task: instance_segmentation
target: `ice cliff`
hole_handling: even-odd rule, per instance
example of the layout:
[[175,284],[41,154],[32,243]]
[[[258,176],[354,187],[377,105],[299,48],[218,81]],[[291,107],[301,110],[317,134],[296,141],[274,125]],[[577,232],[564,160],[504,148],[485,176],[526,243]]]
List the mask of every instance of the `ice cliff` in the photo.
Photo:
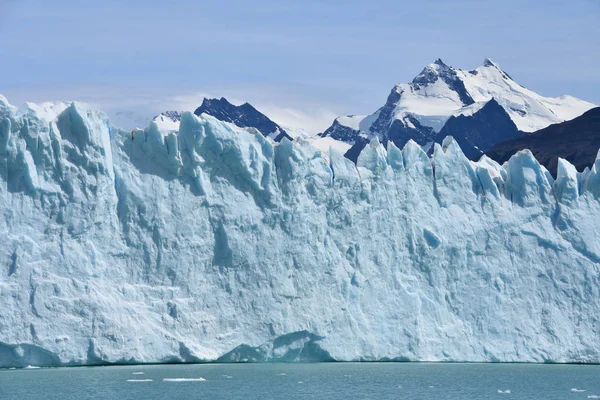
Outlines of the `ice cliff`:
[[566,161],[560,160],[556,182],[528,151],[519,152],[502,166],[484,157],[478,164],[468,161],[452,137],[435,147],[431,159],[412,141],[401,150],[390,143],[386,150],[375,138],[361,153],[356,166],[334,150],[325,155],[301,139],[277,144],[250,129],[244,130],[205,115],[182,114],[179,132],[162,133],[154,122],[144,130],[125,132],[112,127],[105,115],[75,103],[53,113],[31,107],[14,108],[0,96],[0,367],[145,362],[300,360],[390,360],[600,362],[600,158],[582,174]]

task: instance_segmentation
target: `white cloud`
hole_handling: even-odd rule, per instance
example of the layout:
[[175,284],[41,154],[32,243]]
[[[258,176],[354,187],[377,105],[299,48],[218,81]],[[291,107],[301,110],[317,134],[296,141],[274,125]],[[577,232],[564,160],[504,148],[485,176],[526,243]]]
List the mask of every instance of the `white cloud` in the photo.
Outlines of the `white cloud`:
[[200,106],[204,97],[226,97],[232,104],[240,105],[246,101],[280,125],[313,134],[321,132],[327,128],[339,114],[336,110],[344,110],[344,105],[333,105],[315,97],[299,95],[298,90],[294,90],[289,87],[271,86],[212,88],[200,91],[181,90],[174,88],[80,87],[52,89],[41,88],[30,92],[20,90],[14,92],[10,91],[3,93],[12,104],[19,105],[26,101],[40,102],[49,101],[81,101],[107,113],[115,125],[128,129],[148,123],[152,117],[166,110],[193,111]]
[[26,101],[40,102],[51,101],[80,101],[88,103],[94,108],[106,112],[115,125],[128,129],[148,124],[151,118],[164,111],[172,110],[179,111],[193,111],[201,105],[204,98],[224,97],[232,103],[238,105],[247,102],[276,122],[284,127],[305,131],[309,134],[315,134],[326,130],[338,115],[350,112],[348,104],[334,104],[313,93],[307,94],[306,87],[299,85],[238,85],[227,87],[215,87],[204,90],[196,90],[168,87],[95,87],[88,86],[78,87],[42,88],[28,91],[21,89],[3,93],[12,104],[19,105]]
[[332,111],[325,108],[316,108],[309,107],[305,110],[287,107],[282,107],[272,104],[257,104],[255,107],[277,123],[281,125],[303,130],[310,134],[314,134],[322,132],[330,126],[333,121],[338,115]]

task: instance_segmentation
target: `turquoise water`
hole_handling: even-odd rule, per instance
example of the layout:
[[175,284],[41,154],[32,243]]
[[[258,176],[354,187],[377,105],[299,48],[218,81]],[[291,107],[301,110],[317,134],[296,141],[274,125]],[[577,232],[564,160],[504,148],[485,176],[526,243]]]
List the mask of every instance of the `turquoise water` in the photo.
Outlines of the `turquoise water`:
[[[600,395],[600,366],[564,365],[498,364],[381,363],[322,363],[318,364],[219,364],[185,365],[122,366],[13,370],[0,370],[0,399],[137,399],[337,399],[550,399],[588,399],[588,396]],[[206,380],[186,381],[164,381],[163,379],[193,378]],[[570,389],[586,390],[576,393]],[[152,380],[135,382],[127,380]],[[510,389],[510,393],[499,392]]]

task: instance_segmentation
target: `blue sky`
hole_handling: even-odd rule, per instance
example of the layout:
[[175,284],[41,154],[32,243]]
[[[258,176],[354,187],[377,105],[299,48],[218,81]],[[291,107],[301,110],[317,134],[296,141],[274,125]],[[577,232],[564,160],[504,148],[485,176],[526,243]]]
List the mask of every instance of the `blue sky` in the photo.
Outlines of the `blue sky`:
[[570,94],[600,105],[600,0],[521,0],[323,1],[238,1],[197,1],[181,0],[174,2],[147,0],[111,1],[69,1],[0,0],[0,92],[16,105],[24,101],[83,100],[106,110],[119,108],[151,114],[167,109],[194,109],[204,96],[224,96],[238,102],[249,101],[277,121],[290,125],[302,125],[311,131],[324,129],[337,114],[367,114],[381,106],[394,83],[410,81],[427,64],[440,57],[448,64],[458,68],[469,69],[478,67],[487,56],[499,63],[516,81],[546,96]]

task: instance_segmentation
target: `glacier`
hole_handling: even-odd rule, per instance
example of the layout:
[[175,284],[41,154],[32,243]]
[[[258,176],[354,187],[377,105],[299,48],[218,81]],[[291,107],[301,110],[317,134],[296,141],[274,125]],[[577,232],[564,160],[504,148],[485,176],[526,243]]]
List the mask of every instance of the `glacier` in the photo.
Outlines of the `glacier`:
[[51,112],[42,107],[14,107],[0,95],[0,367],[92,365],[116,363],[200,362],[209,361],[306,361],[359,360],[599,363],[600,357],[600,157],[582,174],[564,159],[559,162],[556,181],[527,150],[518,153],[502,166],[485,157],[477,163],[468,160],[451,136],[435,146],[431,158],[412,140],[401,150],[390,141],[386,149],[375,139],[360,153],[357,166],[334,149],[322,152],[301,138],[276,144],[253,129],[241,129],[203,114],[183,113],[178,131],[164,133],[154,121],[145,129],[126,132],[112,126],[106,115],[76,102]]

